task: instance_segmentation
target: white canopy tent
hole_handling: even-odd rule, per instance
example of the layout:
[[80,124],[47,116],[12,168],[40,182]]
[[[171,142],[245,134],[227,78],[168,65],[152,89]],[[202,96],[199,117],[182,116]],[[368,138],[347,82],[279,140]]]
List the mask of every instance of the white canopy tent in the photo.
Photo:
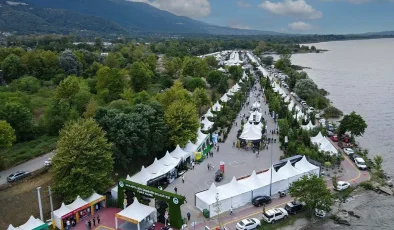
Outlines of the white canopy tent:
[[221,67],[217,70],[224,73],[225,72],[227,71]]
[[[146,225],[143,227],[148,227],[157,221],[157,211],[154,207],[148,206],[145,205],[138,202],[137,198],[134,198],[134,202],[130,205],[115,215],[115,221],[116,229],[118,229],[118,219],[121,219],[132,223],[137,225],[137,229],[140,230],[141,226],[139,226],[143,223]],[[146,223],[145,218],[146,220],[148,216],[149,221],[150,222]],[[144,229],[146,228],[141,228]]]
[[227,94],[224,94],[220,99],[220,101],[225,102],[229,101],[230,99]]
[[325,152],[329,152],[331,156],[336,155],[338,154],[338,151],[334,146],[328,139],[324,137],[321,142],[319,146],[319,150]]
[[168,171],[172,170],[174,168],[179,165],[179,164],[181,160],[176,158],[172,157],[168,151],[167,151],[165,156],[159,160],[159,162],[168,167]]
[[265,195],[269,195],[269,187],[270,181],[265,181],[258,178],[256,173],[254,170],[251,175],[248,177],[244,179],[238,181],[240,185],[241,185],[248,188],[252,191],[252,198],[258,196]]
[[307,130],[311,130],[315,128],[316,126],[311,123],[313,122],[309,121],[310,122],[306,125],[302,125],[302,127],[301,125],[302,129]]
[[291,99],[290,96],[287,95],[284,99],[285,104],[286,103],[289,103]]
[[230,183],[219,186],[218,188],[219,198],[221,193],[224,193],[231,198],[231,205],[227,209],[223,207],[223,211],[230,210],[231,206],[234,208],[240,207],[250,202],[252,197],[252,193],[250,188],[243,186],[237,181],[235,177],[233,177]]
[[172,157],[179,159],[182,159],[180,160],[185,161],[189,156],[190,158],[192,154],[191,153],[193,152],[188,152],[181,149],[179,145],[177,145],[175,149],[176,150],[174,150],[170,153]]
[[[73,210],[71,209],[63,203],[62,203],[61,207],[53,212],[53,217],[55,221],[56,226],[60,229],[63,229],[64,226],[63,225],[62,217],[68,214],[72,213]],[[116,187],[117,189],[117,186]]]
[[221,109],[223,106],[219,104],[218,100],[213,106],[213,108],[212,106],[213,111],[221,111]]
[[229,89],[227,93],[225,93],[229,96],[234,96],[234,93],[232,89]]
[[196,144],[199,148],[200,146],[200,145],[210,136],[201,132],[201,129],[198,129],[197,136],[197,140]]
[[301,176],[302,178],[303,172],[295,168],[291,165],[290,161],[287,161],[285,165],[278,169],[278,173],[283,175],[284,176],[288,178],[288,183],[289,185],[295,181],[297,181]]
[[258,112],[259,111],[254,111],[253,113],[252,111],[249,117],[249,121],[258,122],[260,122],[262,117],[262,113]]
[[45,224],[42,220],[34,218],[35,217],[31,216],[30,217],[26,223],[20,226],[19,227],[20,230],[31,230],[39,227],[45,225]]
[[145,185],[147,185],[147,183],[151,178],[152,180],[152,175],[143,165],[141,169],[141,171],[131,177],[129,175],[125,178],[128,180],[137,183]]
[[260,125],[249,125],[251,126],[247,129],[244,127],[243,131],[240,136],[239,138],[248,141],[254,141],[261,140],[262,136],[261,127],[257,127]]
[[184,149],[183,150],[187,152],[193,153],[197,151],[198,146],[195,144],[194,144],[189,140]]
[[214,115],[211,111],[211,109],[208,109],[207,113],[203,116],[207,118],[210,117],[214,117]]
[[305,174],[314,174],[318,176],[320,176],[320,169],[319,167],[312,164],[307,160],[305,156],[303,156],[301,160],[295,163],[294,167]]
[[212,128],[214,124],[214,122],[209,121],[207,117],[203,117],[205,118],[199,123],[203,124],[203,126],[202,130],[205,131],[206,131]]
[[291,111],[293,110],[294,106],[295,105],[293,101],[291,100],[289,105],[288,106],[288,110]]
[[22,230],[20,228],[16,228],[11,224],[10,224],[7,229],[8,230]]
[[274,168],[271,165],[270,169],[265,172],[262,173],[257,175],[257,177],[261,180],[269,182],[267,183],[269,184],[271,180],[271,171],[272,173],[272,180],[271,191],[271,195],[274,194],[278,193],[279,190],[286,190],[288,187],[288,178],[283,175],[276,172]]
[[315,137],[311,137],[311,142],[314,144],[319,144],[317,145],[321,144],[324,138],[322,134],[321,133],[320,131]]
[[256,101],[256,102],[253,103],[252,108],[255,109],[260,109],[261,108],[261,104],[260,103]]

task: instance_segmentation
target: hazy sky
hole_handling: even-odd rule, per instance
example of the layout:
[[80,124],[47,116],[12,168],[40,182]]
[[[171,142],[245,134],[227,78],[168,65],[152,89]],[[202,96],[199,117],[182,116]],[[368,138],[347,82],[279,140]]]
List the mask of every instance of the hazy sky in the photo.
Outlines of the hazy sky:
[[149,3],[155,7],[169,11],[178,15],[186,16],[212,24],[237,28],[243,28],[295,33],[317,33],[321,34],[334,33],[358,33],[394,30],[394,0],[271,0],[267,1],[263,0],[129,0]]

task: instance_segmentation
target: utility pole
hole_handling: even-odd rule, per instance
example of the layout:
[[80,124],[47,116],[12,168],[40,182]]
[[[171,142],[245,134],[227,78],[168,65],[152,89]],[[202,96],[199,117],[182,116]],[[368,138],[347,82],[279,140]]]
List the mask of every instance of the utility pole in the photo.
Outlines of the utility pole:
[[50,201],[51,216],[51,219],[53,219],[53,210],[54,212],[53,208],[52,193],[51,188],[52,187],[48,186],[48,189]]
[[37,187],[38,203],[39,204],[40,218],[43,222],[45,222],[43,216],[42,206],[41,199],[40,191],[41,187]]

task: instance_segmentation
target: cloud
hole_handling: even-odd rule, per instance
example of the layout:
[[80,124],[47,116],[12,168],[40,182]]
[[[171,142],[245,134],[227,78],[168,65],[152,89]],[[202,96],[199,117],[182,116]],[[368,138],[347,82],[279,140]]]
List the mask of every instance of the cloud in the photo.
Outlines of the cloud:
[[229,27],[239,29],[250,29],[252,28],[246,25],[244,25],[238,22],[233,22],[229,24]]
[[[371,2],[378,1],[378,0],[319,0],[325,2],[330,2],[339,1],[346,2],[354,4],[362,4]],[[394,2],[394,0],[386,0],[386,1],[390,2]],[[382,2],[385,1],[385,0],[379,0],[382,1]]]
[[288,26],[291,30],[300,31],[304,31],[311,30],[313,28],[311,24],[300,21],[296,22],[295,22],[288,24]]
[[281,15],[286,15],[302,19],[319,19],[323,16],[322,12],[319,11],[315,9],[311,6],[304,1],[306,0],[284,0],[283,2],[273,3],[275,2],[266,1],[260,4],[259,7],[264,9],[274,14]]
[[251,5],[243,0],[239,0],[238,2],[237,0],[237,6],[241,8],[249,8]]
[[152,6],[162,10],[168,11],[177,15],[181,16],[185,16],[193,18],[198,18],[208,16],[211,12],[211,6],[209,0],[126,0],[133,2],[141,2],[146,3]]

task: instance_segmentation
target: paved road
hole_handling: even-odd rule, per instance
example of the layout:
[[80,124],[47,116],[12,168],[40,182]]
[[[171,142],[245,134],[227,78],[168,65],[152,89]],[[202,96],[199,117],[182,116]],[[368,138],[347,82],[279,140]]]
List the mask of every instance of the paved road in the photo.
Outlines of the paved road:
[[53,150],[52,152],[46,154],[28,161],[24,163],[14,167],[0,172],[0,184],[3,184],[7,183],[7,182],[6,178],[11,174],[17,171],[27,171],[31,172],[39,169],[43,167],[44,167],[44,161],[53,156],[54,154]]

